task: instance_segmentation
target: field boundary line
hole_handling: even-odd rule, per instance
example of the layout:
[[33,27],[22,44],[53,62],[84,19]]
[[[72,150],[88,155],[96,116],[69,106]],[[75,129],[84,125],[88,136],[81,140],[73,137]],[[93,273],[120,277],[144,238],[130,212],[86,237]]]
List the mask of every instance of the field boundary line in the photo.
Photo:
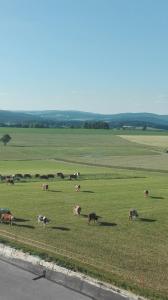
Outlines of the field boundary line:
[[135,167],[131,167],[111,165],[102,164],[96,163],[92,163],[82,162],[70,160],[65,159],[53,158],[54,159],[50,159],[48,160],[53,160],[63,162],[71,163],[81,165],[92,166],[105,168],[109,168],[112,169],[110,168],[119,169],[129,170],[146,171],[153,172],[168,173],[168,170],[155,169],[143,168]]

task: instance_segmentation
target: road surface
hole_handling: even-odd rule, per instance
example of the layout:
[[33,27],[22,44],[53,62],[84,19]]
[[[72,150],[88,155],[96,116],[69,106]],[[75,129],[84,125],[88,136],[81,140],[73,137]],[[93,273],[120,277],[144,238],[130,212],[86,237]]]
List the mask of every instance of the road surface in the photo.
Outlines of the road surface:
[[80,294],[74,291],[52,282],[45,279],[46,278],[41,278],[34,280],[32,280],[39,277],[28,272],[6,262],[0,260],[0,300],[90,300],[91,298]]
[[[41,276],[35,275],[12,264],[0,259],[0,300],[87,300],[96,299],[79,293],[75,291],[53,282],[48,280]],[[129,300],[132,298],[126,298],[119,294],[114,293],[107,299],[114,300]]]

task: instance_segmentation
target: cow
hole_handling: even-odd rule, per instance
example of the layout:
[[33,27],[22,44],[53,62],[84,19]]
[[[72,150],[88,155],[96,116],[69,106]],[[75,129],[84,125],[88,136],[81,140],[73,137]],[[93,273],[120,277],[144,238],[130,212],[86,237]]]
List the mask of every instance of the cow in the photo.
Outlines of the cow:
[[137,218],[139,216],[137,210],[135,209],[131,209],[129,212],[129,220],[133,220]]
[[80,176],[80,172],[75,172],[74,175],[78,177]]
[[48,174],[48,176],[47,174],[48,178],[54,178],[55,177],[54,174]]
[[32,175],[30,174],[25,174],[22,176],[26,179],[31,179],[32,177]]
[[47,191],[49,189],[49,185],[47,184],[42,184],[42,190],[43,190]]
[[81,211],[81,207],[78,205],[76,205],[73,209],[74,216],[75,215],[80,215]]
[[6,178],[6,182],[7,184],[11,184],[14,185],[14,180],[11,178]]
[[57,175],[59,177],[63,179],[65,178],[64,174],[62,172],[58,172]]
[[148,197],[149,193],[149,191],[148,190],[144,190],[144,197]]
[[19,173],[18,173],[14,175],[14,178],[23,178],[23,175]]
[[40,179],[48,179],[48,175],[40,175]]
[[92,220],[95,224],[95,220],[97,222],[99,217],[96,215],[97,214],[93,212],[89,214],[88,217],[88,223],[89,225]]
[[80,190],[80,185],[75,185],[75,189],[78,193]]
[[47,226],[45,225],[49,223],[49,220],[46,216],[40,215],[38,215],[37,218],[38,224],[42,223],[44,227],[45,226]]
[[69,175],[69,180],[76,179],[77,179],[77,174],[73,174]]
[[35,174],[35,178],[39,178],[40,176],[40,174]]
[[10,223],[8,224],[12,225],[14,218],[14,216],[10,213],[3,213],[5,214],[1,214],[1,220],[0,218],[2,224],[3,222],[6,223]]

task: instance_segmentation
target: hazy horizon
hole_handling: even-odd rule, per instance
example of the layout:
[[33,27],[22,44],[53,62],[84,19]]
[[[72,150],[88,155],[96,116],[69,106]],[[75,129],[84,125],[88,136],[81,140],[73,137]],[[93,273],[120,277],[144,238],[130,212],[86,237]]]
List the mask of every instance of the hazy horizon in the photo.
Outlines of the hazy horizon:
[[4,110],[0,109],[0,111],[18,112],[26,113],[29,112],[46,112],[44,111],[49,112],[57,111],[64,112],[76,112],[83,113],[96,114],[107,115],[124,114],[154,114],[162,116],[168,116],[168,114],[163,114],[148,112],[132,112],[130,111],[126,112],[110,113],[111,112],[107,113],[104,113],[87,111],[78,110],[68,109],[51,109],[45,110],[47,109],[31,110],[33,109],[25,110],[22,109],[18,110],[20,109],[13,110],[15,109],[11,110],[8,109]]
[[64,0],[60,1],[56,0],[28,0],[9,0],[0,2],[0,34],[1,38],[0,57],[0,110],[72,110],[106,114],[113,114],[129,112],[134,113],[145,112],[159,114],[168,114],[168,87],[167,83],[168,73],[168,62],[167,58],[168,48],[168,0],[143,0],[139,1],[131,0]]

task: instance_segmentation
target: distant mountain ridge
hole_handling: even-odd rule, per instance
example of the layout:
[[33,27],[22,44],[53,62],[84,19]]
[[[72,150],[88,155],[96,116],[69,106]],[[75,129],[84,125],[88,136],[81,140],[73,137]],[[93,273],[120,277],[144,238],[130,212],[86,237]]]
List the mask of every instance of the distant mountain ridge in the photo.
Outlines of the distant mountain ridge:
[[168,129],[168,115],[161,115],[150,113],[130,113],[108,114],[103,114],[87,112],[80,111],[66,110],[55,110],[33,111],[16,111],[0,110],[0,123],[10,124],[14,124],[24,122],[80,122],[84,122],[89,121],[87,122],[101,121],[108,122],[111,127],[120,125],[131,126],[136,126],[145,125],[158,128]]

